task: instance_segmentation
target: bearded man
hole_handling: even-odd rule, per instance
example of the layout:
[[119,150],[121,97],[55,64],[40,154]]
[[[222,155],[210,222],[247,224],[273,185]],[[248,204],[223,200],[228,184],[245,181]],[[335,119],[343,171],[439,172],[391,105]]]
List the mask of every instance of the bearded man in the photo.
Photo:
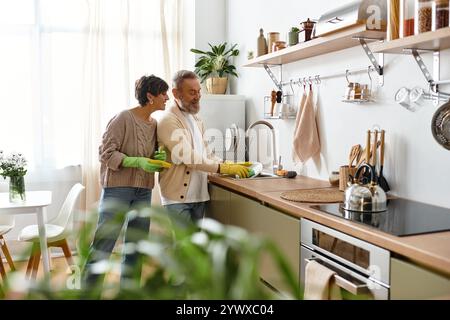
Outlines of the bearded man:
[[218,173],[238,176],[243,179],[249,177],[249,169],[244,165],[225,163],[220,159],[211,154],[204,140],[205,129],[202,121],[197,114],[200,110],[201,88],[200,81],[195,73],[187,70],[181,70],[174,75],[172,87],[172,92],[175,99],[175,104],[167,110],[158,122],[157,131],[159,144],[164,145],[167,151],[167,161],[174,163],[171,168],[160,173],[160,179],[161,203],[168,209],[194,221],[201,220],[204,216],[206,204],[210,199],[208,191],[208,183],[207,179],[208,173]]

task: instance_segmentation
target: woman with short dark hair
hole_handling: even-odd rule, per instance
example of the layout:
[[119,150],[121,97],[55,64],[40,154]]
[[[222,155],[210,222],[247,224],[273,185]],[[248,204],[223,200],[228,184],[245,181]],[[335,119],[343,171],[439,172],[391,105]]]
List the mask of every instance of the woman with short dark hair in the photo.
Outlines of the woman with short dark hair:
[[[122,111],[111,119],[108,124],[99,149],[99,156],[101,164],[101,183],[103,188],[99,208],[99,219],[85,270],[85,284],[90,286],[101,280],[96,273],[91,270],[94,263],[103,260],[108,260],[124,224],[126,229],[125,234],[124,249],[130,243],[135,243],[149,233],[150,218],[131,216],[124,217],[123,213],[142,207],[151,207],[151,193],[154,186],[154,173],[162,170],[163,166],[149,162],[150,157],[165,161],[165,151],[159,152],[157,147],[156,130],[157,122],[150,116],[153,112],[165,109],[165,104],[169,99],[167,93],[169,86],[165,81],[158,77],[151,75],[142,77],[135,82],[135,96],[139,103],[136,107]],[[129,252],[125,251],[122,265],[121,282],[122,286],[126,285],[126,281],[130,280],[132,271],[134,277],[141,267],[138,254],[133,250]]]

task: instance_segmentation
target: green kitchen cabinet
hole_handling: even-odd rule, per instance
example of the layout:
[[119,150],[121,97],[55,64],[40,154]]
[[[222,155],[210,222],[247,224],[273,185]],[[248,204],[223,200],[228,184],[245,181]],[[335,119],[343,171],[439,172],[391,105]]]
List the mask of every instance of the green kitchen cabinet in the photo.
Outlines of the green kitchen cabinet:
[[[272,240],[282,252],[288,261],[297,279],[299,279],[299,262],[300,234],[300,220],[263,205],[259,202],[245,197],[212,184],[210,184],[209,189],[211,201],[208,206],[206,216],[214,219],[224,224],[237,226],[242,228],[253,234],[260,235]],[[286,291],[284,281],[281,277],[279,271],[270,257],[264,255],[261,257],[260,274],[262,279],[272,287],[281,292]]]
[[390,295],[392,300],[433,299],[450,299],[450,278],[436,273],[414,264],[401,260],[395,258],[391,258],[391,286]]
[[209,184],[210,201],[206,210],[206,216],[227,225],[230,224],[230,196],[231,192],[222,188],[216,186],[212,184]]
[[[263,205],[259,202],[239,195],[234,193],[230,193],[230,224],[243,228],[254,234],[260,235],[271,239],[278,247],[287,259],[297,279],[299,279],[300,230],[300,220]],[[281,277],[280,273],[272,259],[267,256],[262,256],[260,268],[261,278],[273,287],[282,292],[287,290]]]

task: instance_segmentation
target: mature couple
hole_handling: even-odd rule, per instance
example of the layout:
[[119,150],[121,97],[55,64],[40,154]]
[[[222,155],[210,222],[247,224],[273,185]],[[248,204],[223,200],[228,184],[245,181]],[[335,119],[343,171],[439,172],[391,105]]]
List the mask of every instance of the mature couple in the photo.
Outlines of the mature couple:
[[[149,233],[150,218],[128,216],[124,221],[118,220],[120,212],[151,206],[151,193],[154,186],[154,172],[160,172],[160,187],[162,204],[169,210],[196,221],[204,217],[205,205],[209,198],[207,186],[207,173],[219,173],[237,175],[248,178],[249,173],[248,168],[242,165],[225,163],[220,159],[212,156],[203,140],[205,129],[201,120],[197,114],[200,108],[201,88],[198,77],[191,71],[182,70],[176,73],[173,79],[172,92],[175,102],[173,106],[168,109],[157,123],[151,116],[153,112],[165,109],[165,105],[169,98],[167,94],[169,87],[165,81],[153,75],[142,77],[136,81],[135,96],[139,103],[137,107],[123,111],[111,119],[103,136],[102,144],[99,148],[101,167],[101,182],[103,189],[99,209],[99,220],[85,270],[85,284],[91,285],[100,280],[92,268],[95,263],[109,258],[124,225],[129,232],[125,231],[125,245],[134,243],[141,237],[135,235],[140,231],[141,236]],[[140,270],[138,253],[124,251],[121,279],[122,286],[131,279],[131,271]],[[150,158],[174,163],[169,169],[165,169],[156,161],[150,162]]]

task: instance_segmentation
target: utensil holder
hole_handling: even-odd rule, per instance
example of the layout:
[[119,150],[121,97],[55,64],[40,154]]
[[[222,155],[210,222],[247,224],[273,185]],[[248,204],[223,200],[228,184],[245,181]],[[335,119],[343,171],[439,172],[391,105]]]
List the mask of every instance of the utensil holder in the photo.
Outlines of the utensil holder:
[[353,178],[355,174],[357,169],[355,166],[350,167],[347,165],[345,166],[341,166],[339,172],[339,190],[341,191],[345,191],[348,186],[347,183],[349,181],[349,177],[352,176]]

